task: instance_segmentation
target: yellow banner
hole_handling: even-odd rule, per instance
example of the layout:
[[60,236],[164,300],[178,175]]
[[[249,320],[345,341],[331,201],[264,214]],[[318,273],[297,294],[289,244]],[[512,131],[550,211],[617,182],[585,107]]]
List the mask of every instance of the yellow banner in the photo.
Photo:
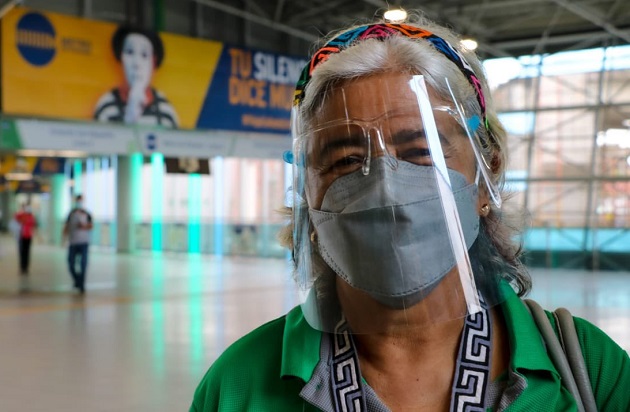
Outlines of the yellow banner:
[[[113,24],[16,7],[2,19],[2,109],[7,114],[86,120],[119,121],[130,123],[161,125],[165,127],[194,128],[223,49],[222,43],[163,33],[147,33],[124,29]],[[152,62],[143,75],[134,68],[134,58],[146,60],[148,55]],[[130,102],[137,102],[137,110]]]

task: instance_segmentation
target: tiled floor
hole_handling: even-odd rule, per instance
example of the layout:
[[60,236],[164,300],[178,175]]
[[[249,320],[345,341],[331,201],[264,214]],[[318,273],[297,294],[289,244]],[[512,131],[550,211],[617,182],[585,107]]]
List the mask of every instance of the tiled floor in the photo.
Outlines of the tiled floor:
[[[195,387],[210,364],[225,347],[249,330],[288,311],[296,302],[287,264],[279,259],[220,258],[208,256],[168,255],[114,255],[107,251],[92,249],[90,257],[87,295],[81,297],[71,290],[69,276],[65,269],[65,250],[41,245],[34,245],[29,293],[19,293],[15,244],[5,237],[1,242],[0,273],[0,408],[2,412],[148,411],[155,412],[187,411]],[[546,308],[564,306],[601,327],[626,349],[630,349],[630,273],[535,270],[533,296]]]

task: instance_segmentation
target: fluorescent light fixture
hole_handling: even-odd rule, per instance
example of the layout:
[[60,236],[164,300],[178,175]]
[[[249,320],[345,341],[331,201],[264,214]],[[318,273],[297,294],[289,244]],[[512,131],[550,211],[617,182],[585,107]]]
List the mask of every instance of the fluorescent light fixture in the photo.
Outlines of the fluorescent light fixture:
[[31,173],[27,172],[11,172],[5,174],[5,179],[11,181],[25,181],[30,180],[34,177]]
[[26,157],[53,157],[76,158],[81,158],[88,157],[88,153],[79,151],[67,150],[49,150],[27,149],[22,149],[17,151],[18,155]]
[[384,19],[391,23],[400,23],[406,20],[407,16],[407,12],[405,10],[401,9],[390,9],[384,13]]
[[471,38],[465,38],[460,41],[460,44],[467,49],[472,51],[476,50],[478,46],[478,42]]
[[598,146],[617,146],[626,149],[630,149],[630,130],[626,129],[609,129],[607,130],[598,132],[596,142]]

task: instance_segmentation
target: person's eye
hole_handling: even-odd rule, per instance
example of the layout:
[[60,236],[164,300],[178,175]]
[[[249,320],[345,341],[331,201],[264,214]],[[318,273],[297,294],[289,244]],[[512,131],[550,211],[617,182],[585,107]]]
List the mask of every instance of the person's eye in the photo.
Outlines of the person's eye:
[[361,164],[363,161],[363,157],[355,155],[349,155],[351,156],[346,156],[342,158],[335,162],[335,166],[341,167],[350,166],[356,164]]
[[349,173],[360,168],[364,161],[364,156],[356,155],[347,155],[333,161],[329,168],[329,170],[336,173],[345,174]]
[[428,148],[415,147],[401,151],[398,156],[399,158],[408,162],[420,165],[428,164],[432,164],[431,156],[430,152]]

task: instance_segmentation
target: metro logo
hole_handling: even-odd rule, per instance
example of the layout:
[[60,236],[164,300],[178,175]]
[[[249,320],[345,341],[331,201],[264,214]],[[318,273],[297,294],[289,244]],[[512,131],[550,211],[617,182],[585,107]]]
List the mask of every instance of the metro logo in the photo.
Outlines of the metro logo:
[[51,62],[56,53],[56,47],[55,40],[56,34],[54,28],[46,16],[36,12],[31,12],[22,16],[17,25],[16,30],[16,46],[21,56],[29,63],[35,66],[44,66]]

